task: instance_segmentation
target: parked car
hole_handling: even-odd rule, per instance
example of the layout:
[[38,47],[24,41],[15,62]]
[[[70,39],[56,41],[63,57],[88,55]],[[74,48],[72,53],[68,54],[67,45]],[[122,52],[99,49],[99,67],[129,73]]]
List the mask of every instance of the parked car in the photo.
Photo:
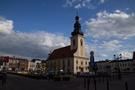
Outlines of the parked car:
[[47,73],[42,75],[42,77],[48,80],[53,79],[55,75],[55,73],[53,72],[49,72]]
[[95,74],[95,72],[77,72],[77,75],[75,76],[80,77],[88,77],[96,75]]

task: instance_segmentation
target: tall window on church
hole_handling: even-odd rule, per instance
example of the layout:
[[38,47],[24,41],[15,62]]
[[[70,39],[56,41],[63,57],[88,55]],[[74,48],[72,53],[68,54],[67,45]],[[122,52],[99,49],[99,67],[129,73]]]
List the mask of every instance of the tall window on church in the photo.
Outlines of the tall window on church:
[[83,46],[83,40],[82,39],[80,40],[81,46]]
[[68,60],[68,66],[70,66],[70,60]]
[[73,46],[75,46],[75,39],[73,39]]
[[65,70],[65,64],[64,59],[62,63],[63,63],[63,70]]

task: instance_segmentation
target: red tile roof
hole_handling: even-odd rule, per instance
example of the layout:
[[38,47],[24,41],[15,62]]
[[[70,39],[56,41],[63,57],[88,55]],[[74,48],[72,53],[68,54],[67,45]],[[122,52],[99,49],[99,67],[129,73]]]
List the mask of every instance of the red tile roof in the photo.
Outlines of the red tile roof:
[[10,56],[0,56],[0,60],[3,61],[9,62],[7,61],[12,60],[20,60],[25,61],[23,60],[28,61],[27,59],[19,58],[17,58],[13,56],[14,57]]
[[0,56],[0,61],[7,62],[9,61],[9,57],[7,56]]
[[71,50],[71,46],[67,46],[65,47],[59,48],[54,50],[49,56],[47,60],[58,59],[66,58],[69,57],[73,57],[73,54],[77,51],[74,49],[75,50]]

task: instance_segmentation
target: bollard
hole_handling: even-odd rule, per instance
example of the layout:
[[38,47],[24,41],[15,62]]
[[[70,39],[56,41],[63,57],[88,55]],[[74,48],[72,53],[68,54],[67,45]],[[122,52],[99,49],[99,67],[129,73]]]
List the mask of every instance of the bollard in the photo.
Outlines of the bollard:
[[84,88],[86,88],[86,78],[84,76]]
[[97,85],[95,84],[97,84],[96,81],[95,76],[94,78],[94,82],[95,90],[97,90]]
[[89,90],[90,80],[88,77],[87,82],[87,90]]
[[107,84],[106,82],[107,86],[107,90],[109,90],[109,82],[107,78]]
[[104,76],[102,76],[103,84],[104,82]]
[[126,80],[125,85],[125,90],[128,90],[128,84]]
[[6,85],[7,74],[5,73],[3,73],[2,78],[2,86]]

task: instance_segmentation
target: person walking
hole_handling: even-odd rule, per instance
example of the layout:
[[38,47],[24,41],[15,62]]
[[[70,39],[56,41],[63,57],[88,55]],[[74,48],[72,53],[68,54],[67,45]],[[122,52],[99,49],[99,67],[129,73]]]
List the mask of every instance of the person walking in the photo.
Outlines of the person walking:
[[2,79],[2,86],[5,86],[6,84],[7,76],[6,72],[3,72]]

